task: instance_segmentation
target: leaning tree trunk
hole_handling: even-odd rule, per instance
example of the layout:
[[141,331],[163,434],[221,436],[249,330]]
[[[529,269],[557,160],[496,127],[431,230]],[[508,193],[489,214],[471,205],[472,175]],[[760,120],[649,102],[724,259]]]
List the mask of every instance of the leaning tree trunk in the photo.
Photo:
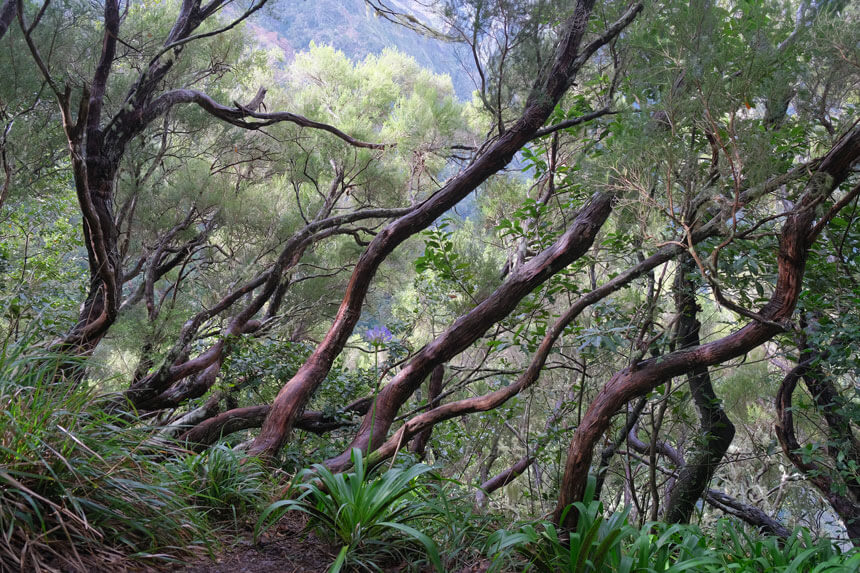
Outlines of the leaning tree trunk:
[[597,394],[575,432],[569,447],[555,518],[561,526],[575,528],[575,512],[567,512],[563,524],[561,519],[567,506],[582,499],[587,482],[595,447],[610,426],[612,417],[632,399],[646,394],[667,380],[699,368],[721,363],[749,352],[782,331],[791,318],[802,287],[802,281],[809,250],[824,224],[844,205],[842,201],[828,212],[828,216],[816,222],[816,205],[827,198],[849,175],[860,154],[860,126],[856,126],[837,142],[811,177],[804,192],[786,218],[781,232],[776,285],[771,298],[754,320],[739,330],[719,340],[690,349],[682,349],[662,357],[643,361],[617,372]]
[[611,212],[613,197],[608,194],[598,194],[582,208],[568,230],[551,246],[523,265],[516,268],[502,285],[468,313],[458,319],[441,334],[421,349],[379,393],[370,414],[366,417],[348,448],[339,456],[326,461],[327,468],[342,471],[349,466],[352,447],[367,452],[373,451],[384,443],[399,410],[418,388],[425,377],[439,364],[446,362],[473,344],[494,324],[505,317],[516,308],[520,301],[546,280],[586,253]]
[[850,496],[850,488],[846,490],[837,476],[835,480],[830,468],[814,460],[805,459],[799,452],[801,448],[795,434],[792,409],[792,394],[800,378],[805,376],[809,367],[815,362],[818,356],[812,355],[805,358],[785,376],[776,397],[777,421],[775,429],[780,444],[787,458],[809,479],[844,522],[849,537],[854,545],[860,548],[860,504]]
[[313,353],[279,392],[260,433],[249,449],[249,454],[269,457],[275,455],[285,443],[294,424],[313,393],[325,379],[336,357],[340,354],[359,319],[365,297],[376,271],[389,254],[410,237],[431,225],[436,219],[510,162],[518,151],[536,136],[570,86],[579,70],[596,51],[616,36],[629,24],[642,8],[642,4],[636,4],[594,41],[582,47],[582,39],[586,31],[595,0],[579,0],[573,13],[561,30],[559,43],[551,64],[542,71],[534,86],[519,120],[493,143],[468,167],[413,211],[391,223],[376,236],[358,260],[346,289],[346,293],[333,324]]
[[[735,428],[722,408],[713,388],[707,366],[696,366],[687,375],[689,386],[700,419],[701,431],[698,437],[695,451],[682,469],[671,491],[664,517],[667,523],[688,523],[698,501],[706,491],[718,465],[725,455],[734,438]],[[675,285],[676,306],[679,317],[678,322],[677,338],[681,349],[700,346],[700,323],[697,316],[699,309],[696,300],[696,287],[689,274],[695,271],[694,260],[686,254],[676,270]]]

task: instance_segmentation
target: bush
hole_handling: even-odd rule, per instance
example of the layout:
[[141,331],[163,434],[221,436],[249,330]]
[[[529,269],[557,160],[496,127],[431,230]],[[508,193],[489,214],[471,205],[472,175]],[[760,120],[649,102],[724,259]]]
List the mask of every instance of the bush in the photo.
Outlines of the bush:
[[298,474],[297,480],[308,480],[298,484],[293,491],[298,497],[278,501],[268,506],[262,513],[255,529],[255,539],[288,511],[299,511],[310,516],[309,524],[321,538],[339,547],[340,553],[329,571],[338,571],[344,564],[366,570],[380,570],[378,563],[396,559],[406,559],[420,547],[438,571],[443,571],[438,549],[432,539],[412,525],[421,525],[434,517],[433,507],[417,493],[419,487],[415,479],[432,469],[420,463],[407,469],[393,468],[371,479],[360,449],[352,452],[353,472],[336,474],[319,464]]
[[183,481],[180,488],[188,492],[195,506],[209,516],[216,520],[231,519],[234,526],[238,526],[240,516],[260,510],[268,499],[271,485],[259,459],[247,457],[222,444],[218,444],[201,453],[184,456],[177,462],[177,469]]
[[645,524],[640,531],[627,522],[628,509],[614,512],[606,519],[602,513],[602,504],[593,498],[594,484],[591,480],[583,501],[574,504],[565,511],[578,511],[577,528],[572,532],[560,532],[553,523],[545,521],[524,524],[514,531],[498,530],[488,540],[488,550],[493,559],[493,569],[499,571],[511,560],[511,552],[515,552],[526,559],[525,569],[552,572],[674,573],[686,571],[721,573],[728,571],[748,573],[779,573],[860,571],[860,553],[856,549],[844,554],[827,539],[814,541],[807,529],[798,528],[788,540],[748,535],[738,523],[722,519],[712,537],[695,527],[657,523]]

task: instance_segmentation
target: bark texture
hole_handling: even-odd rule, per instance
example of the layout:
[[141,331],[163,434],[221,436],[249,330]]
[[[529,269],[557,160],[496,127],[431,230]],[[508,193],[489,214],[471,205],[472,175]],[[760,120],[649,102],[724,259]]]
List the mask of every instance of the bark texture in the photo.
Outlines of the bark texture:
[[426,228],[444,212],[455,205],[495,173],[509,163],[519,149],[534,137],[565,93],[579,70],[595,51],[618,34],[643,9],[641,4],[633,5],[621,19],[600,36],[583,47],[582,42],[594,4],[594,0],[580,0],[559,34],[559,41],[552,61],[537,80],[520,119],[501,135],[461,173],[450,180],[436,193],[409,213],[386,226],[372,241],[357,262],[334,322],[322,341],[296,374],[281,390],[275,400],[270,414],[248,452],[258,455],[273,455],[284,445],[294,424],[313,392],[322,382],[346,343],[360,317],[361,309],[370,284],[378,268],[388,255],[408,238]]
[[[249,407],[232,409],[213,416],[202,422],[193,426],[179,436],[179,440],[187,443],[195,451],[202,451],[224,436],[242,430],[260,427],[270,411],[271,405],[261,405]],[[295,428],[320,435],[354,423],[343,416],[328,416],[322,412],[312,411],[305,411],[297,422]],[[347,406],[341,413],[345,415],[364,415],[370,406],[371,398],[362,398]]]
[[[325,462],[330,469],[343,471],[350,463],[350,453],[353,447],[372,452],[384,442],[398,411],[434,367],[451,359],[477,340],[494,324],[509,314],[525,296],[553,275],[587,252],[596,235],[610,214],[612,206],[612,195],[601,194],[595,196],[581,211],[568,230],[549,248],[513,271],[499,288],[467,314],[461,317],[434,340],[419,351],[380,392],[370,415],[366,417],[351,444],[341,455]],[[401,435],[401,439],[407,439],[411,436]]]
[[[701,365],[693,368],[687,375],[688,384],[700,419],[700,432],[694,452],[682,468],[671,492],[664,516],[666,523],[689,523],[697,502],[705,492],[719,464],[725,455],[735,435],[734,426],[722,408],[713,388],[708,367]],[[681,349],[697,347],[701,343],[699,334],[701,325],[698,319],[699,308],[696,299],[696,287],[689,274],[697,271],[691,256],[685,255],[676,271],[675,284],[676,307],[678,314],[677,339]]]
[[[115,184],[128,144],[178,105],[196,104],[217,120],[251,131],[280,122],[289,122],[305,128],[325,131],[353,146],[378,149],[385,145],[360,141],[334,127],[287,112],[262,113],[258,111],[266,92],[263,87],[246,107],[236,103],[233,107],[223,106],[204,93],[188,89],[168,89],[165,85],[183,48],[196,40],[215,36],[232,29],[263,7],[267,0],[254,0],[242,11],[236,11],[227,22],[200,32],[200,27],[231,3],[226,0],[185,0],[179,4],[176,19],[156,55],[146,62],[125,94],[114,94],[113,115],[105,112],[105,97],[110,91],[111,72],[122,53],[117,51],[124,16],[118,0],[105,0],[102,21],[104,28],[101,48],[91,76],[77,99],[71,87],[54,76],[32,33],[39,24],[48,4],[38,11],[32,23],[25,22],[22,2],[5,0],[0,10],[0,25],[16,14],[29,52],[59,104],[82,222],[90,273],[89,290],[76,323],[66,335],[54,342],[52,350],[78,356],[90,355],[113,324],[122,305],[123,265],[124,246],[119,244],[119,226],[134,214],[133,204],[114,213]],[[202,394],[212,385],[224,356],[225,344],[222,339],[194,360],[179,360],[202,322],[214,315],[208,311],[186,323],[176,347],[170,351],[164,366],[151,375],[142,376],[127,395],[133,405],[142,409],[175,406],[179,401]],[[252,316],[277,292],[281,273],[306,246],[331,231],[315,221],[290,243],[270,272],[243,292],[225,298],[219,312],[262,285],[265,296],[259,295],[232,319],[227,336],[253,331]],[[158,313],[153,301],[153,283],[171,268],[183,263],[195,248],[176,248],[174,257],[164,258],[168,245],[163,242],[149,261],[142,289],[130,298],[135,301],[145,298],[151,320]],[[144,261],[134,265],[129,275],[143,272]],[[194,379],[174,389],[170,386],[194,374]],[[155,162],[163,157],[163,148]]]
[[[645,394],[670,378],[690,372],[695,368],[711,366],[742,355],[765,342],[782,330],[781,325],[790,322],[802,285],[803,274],[809,249],[821,227],[816,221],[815,206],[825,199],[847,176],[860,155],[860,127],[855,127],[837,142],[811,177],[801,197],[785,220],[780,237],[777,279],[771,299],[758,313],[758,318],[739,330],[719,340],[693,348],[680,350],[658,358],[640,362],[616,373],[598,393],[586,412],[570,443],[555,518],[560,523],[564,509],[573,502],[580,501],[585,490],[594,450],[611,423],[611,418],[629,401]],[[575,528],[573,512],[568,512],[563,527]]]
[[480,487],[485,494],[489,494],[509,484],[527,470],[537,459],[533,456],[528,455],[522,457],[510,467],[482,483]]

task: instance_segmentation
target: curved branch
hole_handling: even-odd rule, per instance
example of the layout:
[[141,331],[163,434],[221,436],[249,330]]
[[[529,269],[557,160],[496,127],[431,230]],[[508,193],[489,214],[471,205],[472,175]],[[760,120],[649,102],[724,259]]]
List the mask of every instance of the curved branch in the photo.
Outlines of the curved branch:
[[[410,212],[413,208],[377,208],[357,211],[313,221],[298,231],[285,243],[277,260],[269,269],[224,298],[213,308],[200,313],[185,323],[175,344],[167,354],[160,368],[155,372],[132,385],[125,395],[138,409],[156,409],[175,406],[188,399],[202,395],[214,383],[226,350],[226,341],[229,337],[256,331],[260,322],[251,320],[275,294],[286,288],[282,283],[281,278],[287,270],[298,264],[306,248],[325,237],[348,232],[342,225],[367,219],[392,217]],[[193,359],[183,361],[181,357],[200,327],[205,321],[227,309],[243,297],[260,287],[261,291],[243,308],[232,317],[223,335],[211,346]],[[176,384],[192,376],[198,377],[186,383]]]
[[[558,521],[567,506],[581,499],[586,485],[595,446],[609,426],[612,416],[629,401],[652,390],[665,381],[698,367],[711,366],[742,355],[762,344],[781,330],[772,324],[781,324],[790,320],[802,287],[802,279],[809,250],[815,237],[811,232],[815,218],[814,210],[806,208],[811,204],[818,202],[821,196],[828,196],[848,176],[851,166],[860,158],[860,127],[855,127],[832,148],[808,183],[804,192],[783,226],[778,257],[778,276],[772,297],[759,313],[769,322],[754,322],[719,340],[690,349],[680,350],[659,358],[641,362],[616,373],[598,393],[588,409],[570,444],[560,495],[555,515]],[[575,527],[573,512],[568,512],[564,527]]]
[[580,0],[561,31],[562,38],[557,47],[554,61],[548,73],[541,74],[527,100],[523,114],[510,128],[489,144],[486,150],[435,194],[422,203],[411,213],[393,222],[379,233],[364,252],[356,265],[334,322],[320,344],[291,380],[281,390],[275,400],[272,411],[258,436],[249,449],[250,454],[273,456],[284,444],[295,421],[316,388],[323,382],[337,355],[341,352],[359,319],[365,297],[376,271],[389,254],[410,237],[426,228],[443,213],[463,199],[491,176],[503,168],[543,125],[567,90],[579,69],[574,65],[594,4],[594,0]]
[[[150,60],[150,66],[155,65],[160,58],[170,50],[179,48],[186,44],[197,40],[215,36],[231,30],[259,10],[266,4],[267,0],[261,0],[255,3],[238,17],[228,24],[218,29],[203,33],[182,37],[174,40],[170,40],[174,35],[172,32],[167,42],[157,54]],[[223,6],[225,3],[219,0],[210,3],[210,5],[199,10],[201,21],[208,17]],[[191,29],[184,32],[189,34]]]
[[818,357],[813,355],[802,361],[785,376],[781,384],[776,397],[777,421],[774,428],[781,446],[786,456],[813,484],[830,504],[845,524],[849,537],[856,546],[860,546],[860,506],[847,496],[840,493],[830,474],[830,470],[813,460],[807,460],[798,452],[802,449],[795,434],[792,410],[792,394],[799,380],[806,375],[810,366]]
[[482,483],[480,487],[485,494],[489,494],[509,484],[524,472],[535,462],[537,458],[530,455],[526,455],[521,458],[510,467]]
[[220,104],[203,92],[190,89],[177,89],[165,93],[154,100],[144,109],[140,111],[136,121],[144,127],[176,105],[191,103],[196,104],[213,116],[232,125],[249,130],[256,130],[279,123],[287,122],[306,128],[321,130],[332,134],[354,147],[372,149],[384,149],[394,145],[366,142],[355,138],[331,125],[311,120],[301,115],[285,112],[261,113],[242,106],[228,107]]
[[[548,278],[584,254],[591,245],[595,236],[610,214],[612,197],[608,195],[598,195],[584,208],[565,234],[552,246],[516,270],[503,285],[466,315],[460,318],[432,342],[425,346],[379,393],[374,419],[367,418],[349,448],[343,454],[326,462],[328,466],[339,469],[349,464],[349,453],[352,447],[371,448],[377,444],[368,444],[371,427],[378,443],[382,442],[398,410],[432,368],[456,355],[475,341],[493,324],[508,314],[523,297]],[[440,406],[408,420],[395,434],[368,457],[369,463],[375,463],[392,455],[418,433],[444,420],[497,407],[536,381],[554,343],[574,315],[569,312],[553,324],[528,368],[515,383],[486,395],[466,399]]]
[[[179,441],[188,443],[194,451],[201,451],[223,437],[241,430],[260,427],[271,409],[270,405],[256,406],[232,409],[209,418],[190,428],[178,437]],[[320,435],[355,423],[342,418],[342,414],[364,415],[370,407],[371,397],[364,397],[353,402],[340,410],[339,415],[330,416],[318,411],[310,411],[304,412],[296,424],[295,428]]]

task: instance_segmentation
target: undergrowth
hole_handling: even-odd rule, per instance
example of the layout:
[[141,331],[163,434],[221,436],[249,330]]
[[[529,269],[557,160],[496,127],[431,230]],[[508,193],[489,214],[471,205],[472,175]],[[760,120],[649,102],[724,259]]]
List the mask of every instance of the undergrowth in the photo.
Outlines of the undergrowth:
[[814,540],[807,529],[797,528],[788,539],[750,535],[736,522],[722,520],[710,535],[693,526],[649,523],[640,528],[633,527],[628,520],[629,508],[604,515],[601,503],[593,498],[594,483],[591,479],[583,501],[566,508],[577,513],[577,526],[573,532],[560,531],[551,521],[526,522],[513,530],[499,529],[488,538],[487,553],[493,557],[492,571],[521,570],[548,572],[587,573],[675,573],[686,572],[719,573],[727,572],[750,573],[841,573],[860,570],[860,553],[856,550],[843,553],[827,539]]
[[438,517],[437,511],[422,495],[417,478],[431,471],[429,466],[417,464],[407,468],[394,468],[372,477],[360,450],[354,449],[352,453],[353,472],[335,474],[321,464],[299,473],[290,498],[277,501],[263,510],[255,530],[255,539],[287,511],[299,511],[310,516],[309,524],[320,537],[336,547],[339,553],[329,571],[339,571],[343,566],[370,571],[380,571],[383,563],[410,561],[420,547],[436,571],[444,571],[437,544],[425,533],[419,530]]
[[568,509],[577,513],[577,530],[567,533],[548,521],[527,522],[508,529],[498,529],[499,516],[475,511],[471,490],[439,476],[422,463],[372,472],[358,450],[353,452],[353,471],[335,475],[320,465],[299,474],[289,496],[262,509],[274,489],[270,472],[259,463],[220,444],[197,456],[172,442],[156,439],[157,429],[142,425],[134,415],[100,406],[93,393],[63,376],[60,357],[25,355],[23,344],[0,347],[0,571],[124,571],[128,559],[178,561],[207,550],[222,528],[239,530],[261,511],[255,532],[256,538],[288,510],[309,514],[309,526],[339,553],[329,570],[376,570],[405,563],[410,570],[465,571],[490,564],[492,571],[608,572],[613,573],[677,572],[824,573],[860,570],[860,551],[842,552],[827,540],[814,540],[807,530],[799,528],[786,540],[750,535],[736,523],[724,521],[707,534],[695,527],[654,523],[638,528],[630,524],[626,509],[606,515],[600,502],[587,493],[584,500]]
[[122,412],[110,413],[96,403],[94,393],[67,379],[60,369],[61,357],[25,355],[22,344],[0,348],[0,570],[19,571],[62,570],[88,571],[124,568],[128,559],[171,560],[205,548],[214,528],[221,526],[225,517],[233,519],[258,505],[267,492],[262,473],[254,464],[240,464],[237,457],[219,448],[199,457],[169,442],[153,441],[151,429],[130,422]]

